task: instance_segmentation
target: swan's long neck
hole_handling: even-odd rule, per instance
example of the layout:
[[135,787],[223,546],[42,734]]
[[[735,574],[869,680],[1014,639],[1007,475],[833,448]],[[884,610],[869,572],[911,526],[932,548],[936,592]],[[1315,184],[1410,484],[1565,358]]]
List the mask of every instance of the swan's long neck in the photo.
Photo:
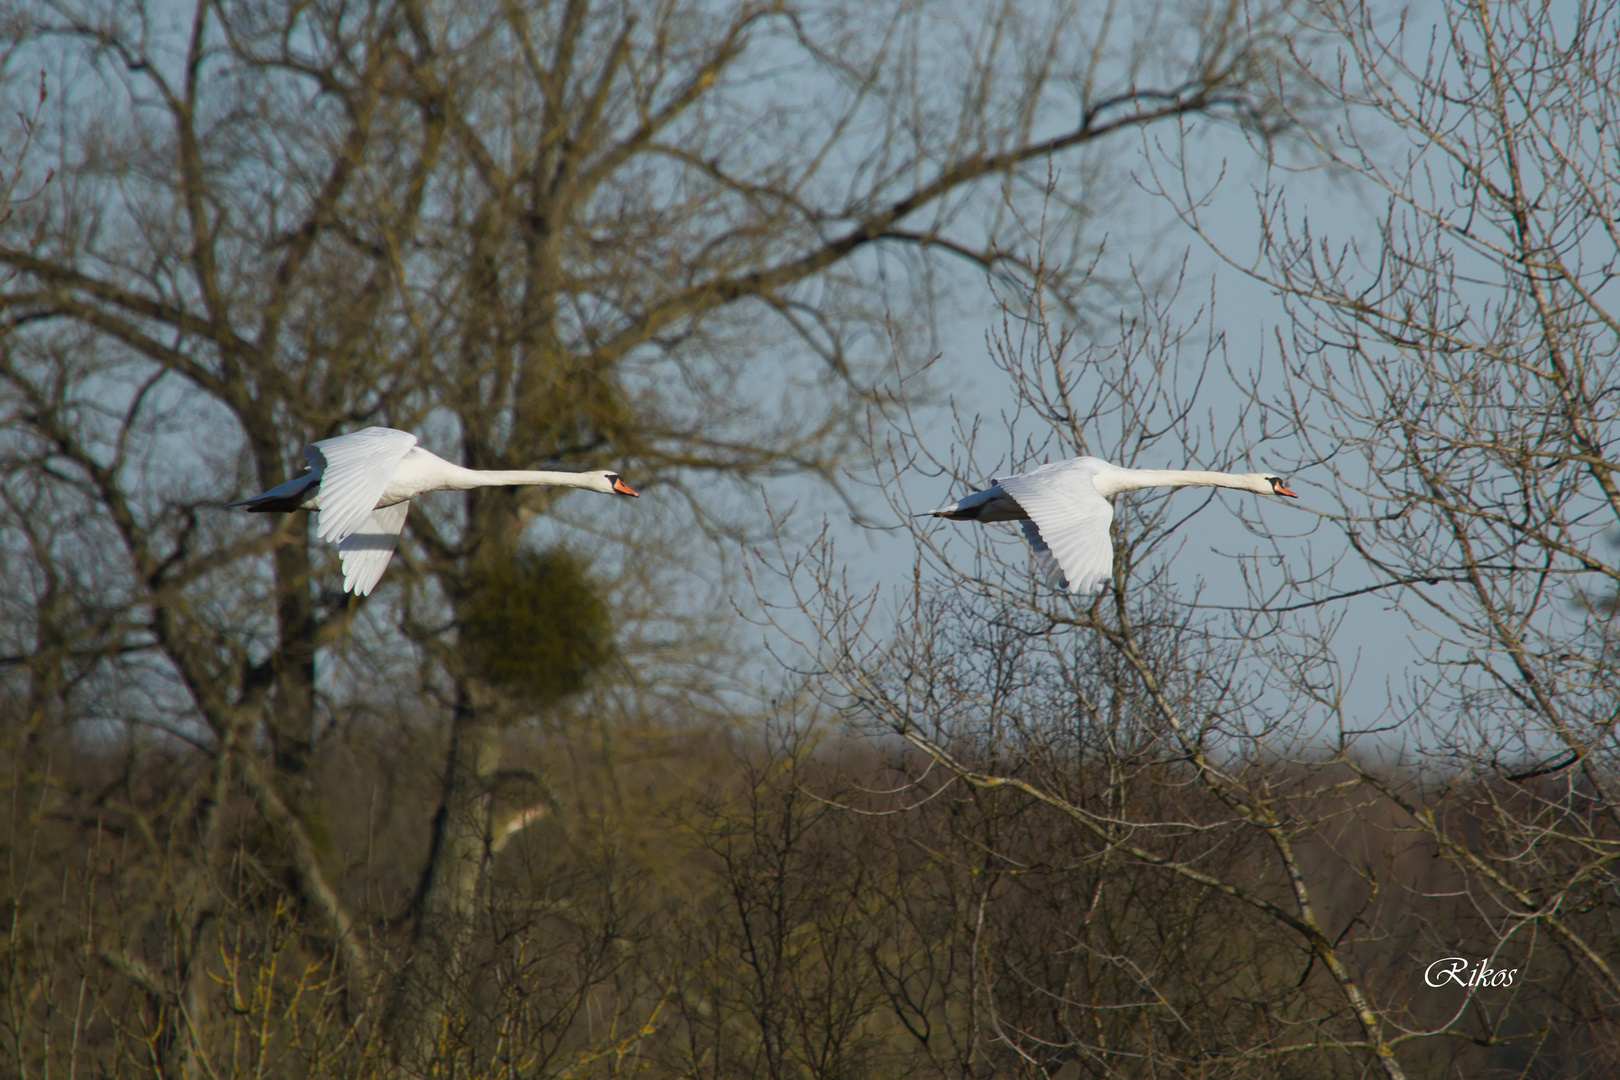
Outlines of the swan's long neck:
[[457,490],[481,487],[531,486],[585,487],[591,484],[595,478],[587,474],[530,470],[474,470],[457,467],[447,487]]
[[418,447],[412,449],[399,464],[378,505],[383,506],[417,497],[428,492],[442,490],[464,490],[483,487],[528,486],[591,487],[599,483],[601,474],[521,470],[491,471],[469,469],[447,461]]
[[1267,493],[1271,490],[1264,473],[1238,474],[1209,471],[1164,469],[1160,470],[1115,468],[1095,474],[1094,484],[1103,495],[1110,495],[1129,490],[1154,487],[1212,486]]

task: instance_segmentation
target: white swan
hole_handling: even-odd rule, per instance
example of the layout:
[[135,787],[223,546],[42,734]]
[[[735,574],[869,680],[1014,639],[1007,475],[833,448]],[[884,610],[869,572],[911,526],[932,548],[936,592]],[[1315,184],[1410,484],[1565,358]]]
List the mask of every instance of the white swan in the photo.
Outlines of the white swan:
[[1079,457],[1041,466],[1026,473],[994,479],[991,486],[944,507],[918,515],[985,522],[1018,520],[1048,579],[1073,593],[1099,594],[1111,577],[1113,556],[1110,534],[1113,508],[1107,497],[1128,490],[1161,486],[1215,486],[1297,498],[1280,477],[1264,473],[1239,474],[1189,470],[1124,469],[1094,457]]
[[302,509],[319,510],[318,536],[338,542],[346,589],[364,597],[373,589],[390,560],[407,515],[410,499],[430,491],[525,485],[567,486],[632,497],[638,496],[615,472],[484,471],[467,469],[451,463],[417,446],[417,438],[408,432],[382,427],[370,427],[305,446],[303,453],[309,464],[306,473],[253,497],[228,504],[255,512],[290,512]]

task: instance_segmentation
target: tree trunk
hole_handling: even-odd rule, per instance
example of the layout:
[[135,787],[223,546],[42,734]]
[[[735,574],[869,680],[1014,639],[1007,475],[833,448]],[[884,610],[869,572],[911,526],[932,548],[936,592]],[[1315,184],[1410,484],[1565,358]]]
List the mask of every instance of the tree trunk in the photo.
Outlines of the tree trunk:
[[454,1015],[451,995],[464,984],[465,951],[471,935],[480,885],[489,862],[494,780],[500,761],[500,729],[477,681],[466,679],[461,683],[455,707],[448,766],[440,808],[435,818],[429,860],[419,892],[418,917],[411,948],[388,1015],[387,1034],[401,1075],[425,1074],[439,1051]]

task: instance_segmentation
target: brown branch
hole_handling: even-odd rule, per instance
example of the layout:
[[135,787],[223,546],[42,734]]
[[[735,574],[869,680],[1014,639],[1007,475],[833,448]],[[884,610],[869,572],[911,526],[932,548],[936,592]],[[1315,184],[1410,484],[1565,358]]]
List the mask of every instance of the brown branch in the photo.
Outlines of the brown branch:
[[249,750],[241,755],[243,763],[242,773],[264,818],[286,840],[294,863],[298,891],[304,902],[326,922],[351,980],[363,984],[369,980],[371,972],[370,957],[353,918],[328,880],[307,830],[282,798],[253,752]]
[[[1088,143],[1125,128],[1145,126],[1161,119],[1208,110],[1213,99],[1207,92],[1194,88],[1180,92],[1142,92],[1108,100],[1089,112],[1077,129],[1011,151],[967,157],[941,170],[933,179],[856,222],[837,237],[787,262],[731,277],[706,281],[686,288],[649,311],[595,349],[595,356],[607,360],[617,359],[678,320],[709,311],[742,298],[758,295],[792,285],[839,261],[865,245],[882,240],[906,216],[962,186],[991,173],[1005,171],[1023,163]],[[1108,115],[1132,101],[1165,103],[1137,109],[1110,120]]]

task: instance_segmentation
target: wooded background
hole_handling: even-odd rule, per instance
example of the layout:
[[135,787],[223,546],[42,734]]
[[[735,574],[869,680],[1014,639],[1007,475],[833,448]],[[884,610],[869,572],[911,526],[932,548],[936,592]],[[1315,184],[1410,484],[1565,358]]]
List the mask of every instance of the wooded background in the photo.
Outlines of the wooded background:
[[[0,11],[0,667],[5,943],[0,1035],[7,1074],[194,1077],[1093,1077],[1608,1076],[1620,1069],[1620,769],[1616,759],[1620,352],[1614,278],[1620,246],[1620,4],[1442,1],[1404,13],[1342,0],[1026,3],[437,0],[32,0]],[[837,501],[862,521],[911,520],[901,479],[923,473],[957,495],[1004,469],[1083,452],[1130,465],[1297,472],[1303,509],[1161,491],[1118,501],[1114,587],[1083,602],[1043,586],[1010,530],[915,525],[911,574],[853,585],[836,534],[784,523],[782,499]],[[380,590],[355,600],[303,514],[267,521],[222,507],[299,472],[304,444],[371,423],[409,429],[441,455],[477,468],[618,468],[645,496],[635,503],[525,488],[419,499]],[[945,397],[938,336],[960,311],[995,308],[986,351],[1009,411]],[[1373,708],[1349,692],[1357,661],[1346,612],[1370,603],[1390,613],[1409,659]],[[1242,603],[1215,606],[1171,556],[1232,513],[1250,528],[1228,564]],[[1222,327],[1257,318],[1207,301],[1210,259],[1281,302],[1259,355],[1232,355]],[[1428,987],[1423,969],[1447,955],[1517,972],[1511,988]]]

